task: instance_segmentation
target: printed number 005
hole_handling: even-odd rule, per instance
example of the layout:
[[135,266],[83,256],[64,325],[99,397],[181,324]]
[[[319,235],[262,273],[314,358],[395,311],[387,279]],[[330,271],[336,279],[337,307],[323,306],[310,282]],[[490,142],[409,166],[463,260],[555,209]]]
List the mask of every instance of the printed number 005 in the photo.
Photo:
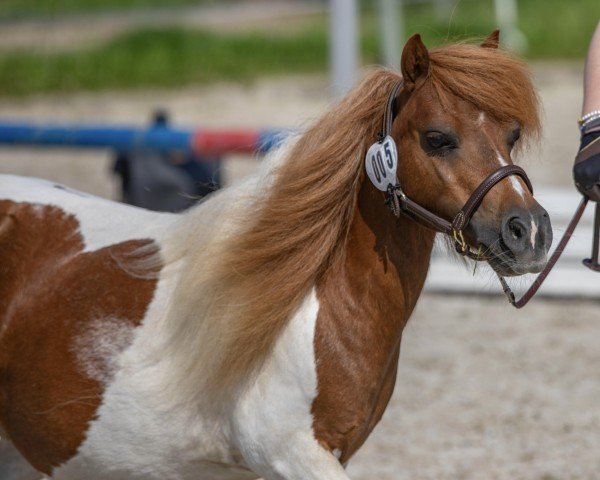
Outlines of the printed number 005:
[[[374,155],[371,156],[371,161],[374,173],[378,182],[381,182],[381,178],[387,178],[387,175],[382,156],[381,151],[377,151]],[[390,158],[392,154],[388,155],[387,145],[386,144],[386,157]],[[388,158],[388,166],[390,162]]]
[[378,142],[371,145],[367,152],[365,160],[365,166],[369,177],[376,188],[385,192],[389,185],[396,183],[397,155],[396,146],[393,139],[387,135],[383,142]]

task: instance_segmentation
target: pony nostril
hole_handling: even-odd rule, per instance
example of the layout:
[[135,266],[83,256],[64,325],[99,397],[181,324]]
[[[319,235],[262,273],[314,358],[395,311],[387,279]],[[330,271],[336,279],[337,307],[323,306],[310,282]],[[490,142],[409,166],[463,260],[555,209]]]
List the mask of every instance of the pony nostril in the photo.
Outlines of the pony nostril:
[[509,221],[508,225],[509,229],[511,235],[514,240],[519,240],[525,236],[526,232],[524,226],[518,218],[514,218]]
[[534,211],[516,209],[505,214],[501,227],[501,246],[507,253],[511,255],[515,261],[524,265],[528,265],[527,269],[536,270],[538,265],[543,265],[545,257],[552,239],[549,215],[544,210]]

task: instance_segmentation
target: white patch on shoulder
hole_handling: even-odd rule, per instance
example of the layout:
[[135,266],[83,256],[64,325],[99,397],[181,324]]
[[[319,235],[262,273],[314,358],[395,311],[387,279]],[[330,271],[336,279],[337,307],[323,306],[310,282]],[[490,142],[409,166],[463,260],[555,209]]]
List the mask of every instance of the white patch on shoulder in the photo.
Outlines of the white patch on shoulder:
[[175,366],[165,356],[155,355],[163,349],[165,321],[162,315],[177,283],[168,270],[178,268],[172,263],[162,271],[155,297],[141,326],[135,329],[133,343],[118,357],[118,371],[104,393],[101,405],[76,456],[53,472],[60,480],[129,480],[135,478],[147,480],[235,480],[258,478],[312,480],[327,478],[331,480],[349,480],[338,459],[318,443],[313,432],[312,404],[317,394],[317,378],[314,351],[314,337],[319,306],[315,290],[311,291],[282,333],[256,382],[243,394],[232,410],[218,415],[198,410],[196,406],[165,402],[164,390]]
[[[288,324],[276,343],[273,354],[270,358],[253,385],[240,401],[236,416],[236,422],[242,436],[250,436],[267,450],[280,448],[271,442],[280,435],[272,435],[276,431],[286,435],[303,433],[312,436],[312,417],[311,410],[313,401],[317,394],[317,380],[314,347],[314,337],[319,306],[314,289],[307,297]],[[261,408],[268,403],[270,408]],[[286,418],[285,423],[280,420]]]
[[133,342],[134,327],[129,320],[124,320],[113,317],[108,317],[101,319],[97,319],[86,325],[86,329],[76,337],[72,349],[76,355],[81,371],[88,377],[106,385],[110,382],[117,370],[119,354]]

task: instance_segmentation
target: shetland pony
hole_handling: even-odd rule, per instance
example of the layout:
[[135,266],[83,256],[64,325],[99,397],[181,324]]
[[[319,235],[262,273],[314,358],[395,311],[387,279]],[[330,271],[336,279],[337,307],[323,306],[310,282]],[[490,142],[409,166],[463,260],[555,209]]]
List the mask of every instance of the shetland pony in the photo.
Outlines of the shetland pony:
[[[58,479],[276,479],[348,479],[344,467],[381,418],[394,388],[402,332],[420,295],[426,277],[435,233],[406,216],[394,217],[364,172],[365,153],[380,131],[387,96],[400,75],[378,68],[302,135],[282,148],[251,180],[221,191],[182,215],[153,213],[93,197],[44,181],[9,176],[0,176],[0,424],[3,435],[36,471]],[[398,173],[409,196],[443,218],[451,219],[479,183],[500,165],[510,163],[512,147],[539,133],[538,99],[524,64],[497,48],[497,31],[481,45],[458,44],[427,50],[417,34],[406,43],[401,64],[404,86],[397,99],[400,108],[391,131],[399,151]],[[539,270],[544,263],[551,239],[549,219],[518,177],[505,178],[487,195],[465,234],[470,246],[484,246],[492,267],[504,276]]]

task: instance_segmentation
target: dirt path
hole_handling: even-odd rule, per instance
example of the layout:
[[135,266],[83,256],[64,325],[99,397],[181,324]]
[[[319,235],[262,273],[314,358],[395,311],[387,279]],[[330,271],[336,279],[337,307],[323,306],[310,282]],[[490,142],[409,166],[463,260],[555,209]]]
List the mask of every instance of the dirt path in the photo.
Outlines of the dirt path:
[[424,295],[405,332],[395,393],[381,423],[350,465],[349,475],[356,480],[597,480],[600,476],[600,303],[581,304],[535,301],[523,311],[515,311],[502,300],[478,299]]

